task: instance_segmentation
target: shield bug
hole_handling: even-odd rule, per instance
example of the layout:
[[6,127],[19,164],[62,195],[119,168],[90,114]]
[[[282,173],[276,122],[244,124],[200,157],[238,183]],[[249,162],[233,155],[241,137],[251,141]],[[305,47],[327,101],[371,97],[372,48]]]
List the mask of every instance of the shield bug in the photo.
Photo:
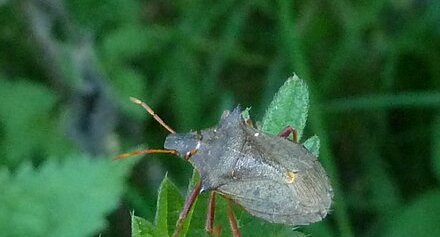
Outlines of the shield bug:
[[[218,125],[198,132],[182,133],[177,133],[162,121],[148,105],[137,99],[131,97],[132,101],[142,106],[165,128],[171,133],[165,138],[164,149],[143,150],[120,155],[119,159],[133,155],[153,153],[169,153],[182,157],[190,162],[200,174],[201,180],[187,198],[183,209],[176,224],[175,236],[179,235],[186,217],[200,192],[211,192],[209,203],[206,230],[211,233],[215,232],[214,223],[215,192],[227,198],[229,202],[227,213],[229,218],[233,236],[241,236],[231,206],[231,201],[238,204],[251,214],[272,223],[280,223],[290,225],[306,225],[323,219],[329,211],[332,202],[333,192],[328,178],[323,168],[315,156],[302,145],[297,143],[295,130],[289,127],[280,132],[278,136],[271,135],[254,128],[251,122],[244,119],[240,107],[236,107],[232,112],[226,111],[222,115]],[[293,133],[293,142],[287,138]]]

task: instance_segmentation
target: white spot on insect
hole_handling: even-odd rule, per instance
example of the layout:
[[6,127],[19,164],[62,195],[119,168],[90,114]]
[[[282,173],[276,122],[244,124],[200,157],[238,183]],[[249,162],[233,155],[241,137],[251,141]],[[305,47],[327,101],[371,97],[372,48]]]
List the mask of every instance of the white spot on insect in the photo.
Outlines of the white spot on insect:
[[198,141],[196,146],[195,149],[196,150],[198,150],[199,149],[201,145],[201,141]]
[[235,170],[232,170],[231,175],[231,176],[233,179],[237,179],[237,177],[235,175]]
[[254,133],[254,136],[257,137],[261,134],[257,132],[258,133]]

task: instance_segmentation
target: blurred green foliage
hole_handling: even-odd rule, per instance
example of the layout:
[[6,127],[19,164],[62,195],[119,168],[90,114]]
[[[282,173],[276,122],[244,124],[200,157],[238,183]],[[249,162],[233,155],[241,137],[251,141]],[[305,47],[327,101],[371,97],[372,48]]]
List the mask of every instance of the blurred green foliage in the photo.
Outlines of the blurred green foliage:
[[[440,2],[435,0],[325,1],[156,1],[110,0],[103,3],[89,0],[61,1],[18,0],[0,2],[0,185],[1,194],[0,213],[2,223],[12,223],[0,228],[3,236],[24,236],[18,231],[21,226],[27,235],[51,235],[43,227],[48,225],[63,232],[60,236],[88,236],[101,233],[105,236],[130,236],[128,212],[134,210],[136,215],[153,221],[157,191],[165,172],[180,190],[184,190],[191,175],[191,167],[184,161],[163,156],[149,156],[135,166],[122,194],[122,182],[126,171],[110,172],[109,164],[94,159],[111,160],[115,154],[142,147],[161,147],[166,132],[139,108],[129,102],[128,96],[138,97],[149,103],[165,121],[178,131],[196,130],[215,125],[223,110],[232,108],[238,103],[251,108],[251,118],[261,119],[275,92],[293,72],[306,81],[311,92],[308,122],[304,137],[319,136],[320,158],[336,189],[334,211],[322,222],[299,229],[304,233],[314,236],[438,236],[440,164]],[[113,210],[122,196],[121,208],[105,220],[103,216]],[[81,209],[74,210],[77,204],[90,211],[81,221]],[[69,193],[83,197],[72,201],[62,199]],[[48,197],[58,200],[54,202],[43,201]],[[102,189],[93,196],[97,184]],[[246,230],[246,222],[243,218],[240,224]],[[205,217],[194,214],[193,220]],[[199,208],[206,206],[201,198]]]
[[0,184],[2,191],[0,198],[2,209],[0,215],[2,236],[87,236],[95,233],[105,227],[105,215],[115,208],[123,189],[123,177],[129,167],[125,164],[117,165],[106,160],[93,160],[85,156],[78,155],[66,157],[61,165],[53,161],[47,161],[38,169],[34,170],[29,163],[24,163],[12,174],[4,169],[0,169]]

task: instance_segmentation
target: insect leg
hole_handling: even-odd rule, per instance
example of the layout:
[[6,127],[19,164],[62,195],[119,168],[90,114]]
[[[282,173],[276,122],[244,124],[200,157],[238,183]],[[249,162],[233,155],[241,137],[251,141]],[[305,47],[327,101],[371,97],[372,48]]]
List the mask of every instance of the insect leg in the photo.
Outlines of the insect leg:
[[215,192],[211,192],[210,195],[208,205],[207,219],[205,227],[205,229],[209,235],[216,236],[216,237],[221,236],[221,227],[219,226],[214,226],[215,215],[216,201],[216,194]]
[[288,126],[284,128],[278,135],[278,136],[286,138],[288,138],[291,133],[293,136],[293,140],[291,140],[295,143],[299,142],[298,141],[298,134],[296,129],[290,126]]
[[186,200],[183,208],[176,223],[176,228],[173,234],[173,237],[177,237],[180,236],[180,232],[182,231],[184,222],[185,221],[195,202],[200,193],[201,187],[201,182],[198,182],[187,198]]
[[212,234],[214,224],[215,214],[215,192],[211,192],[210,195],[208,205],[207,219],[205,227],[205,230],[210,234]]
[[228,199],[228,205],[227,212],[231,229],[232,235],[234,237],[241,237],[241,235],[240,231],[238,227],[237,220],[233,212],[232,207],[232,201]]

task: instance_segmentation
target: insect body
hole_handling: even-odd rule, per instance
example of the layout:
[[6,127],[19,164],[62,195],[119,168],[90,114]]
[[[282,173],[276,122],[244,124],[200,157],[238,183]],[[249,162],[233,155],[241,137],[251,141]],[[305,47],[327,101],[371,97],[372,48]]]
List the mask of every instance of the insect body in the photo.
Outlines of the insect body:
[[[326,216],[329,211],[332,202],[333,192],[326,174],[323,168],[315,156],[304,147],[283,137],[289,134],[283,133],[279,136],[270,135],[252,127],[243,118],[239,107],[235,108],[232,112],[226,111],[222,116],[218,126],[197,132],[185,133],[176,133],[159,118],[149,106],[137,99],[131,98],[134,102],[141,105],[161,124],[171,133],[166,139],[164,145],[165,150],[144,150],[120,155],[119,159],[133,155],[151,153],[169,153],[183,157],[191,163],[200,173],[201,181],[188,196],[176,226],[174,236],[179,236],[185,219],[200,192],[214,191],[210,197],[206,230],[211,233],[215,232],[214,221],[215,192],[240,205],[251,214],[273,223],[280,223],[290,225],[306,225],[320,220]],[[240,235],[237,224],[230,204],[227,211],[234,237]]]
[[176,134],[169,134],[163,147],[170,150],[176,150],[179,155],[187,157],[196,169],[200,172],[201,180],[201,191],[207,191],[214,190],[237,203],[253,215],[274,223],[281,223],[291,225],[306,225],[320,220],[325,217],[329,210],[333,195],[331,186],[323,168],[315,156],[300,144],[295,143],[284,138],[267,134],[247,125],[241,115],[241,111],[238,107],[230,113],[225,113],[217,127],[204,130],[198,133]]

